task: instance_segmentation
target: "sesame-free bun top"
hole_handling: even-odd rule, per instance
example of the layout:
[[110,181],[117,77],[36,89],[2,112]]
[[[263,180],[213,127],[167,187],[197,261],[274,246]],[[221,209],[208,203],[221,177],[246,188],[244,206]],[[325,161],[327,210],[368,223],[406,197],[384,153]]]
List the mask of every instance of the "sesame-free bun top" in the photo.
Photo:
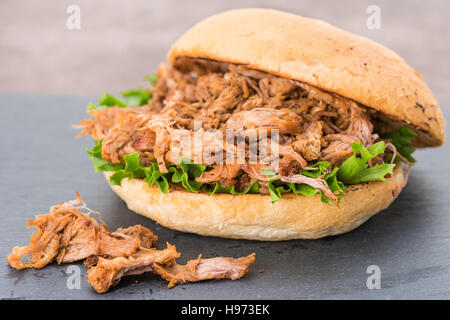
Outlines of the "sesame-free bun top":
[[169,62],[175,66],[178,58],[201,58],[244,65],[279,76],[303,82],[353,100],[367,107],[377,110],[399,125],[400,121],[409,125],[419,135],[414,141],[415,146],[440,146],[445,140],[445,120],[433,94],[420,75],[410,67],[404,59],[389,49],[370,40],[334,27],[324,22],[270,9],[239,9],[221,13],[210,17],[197,24],[180,37],[172,47],[168,55]]

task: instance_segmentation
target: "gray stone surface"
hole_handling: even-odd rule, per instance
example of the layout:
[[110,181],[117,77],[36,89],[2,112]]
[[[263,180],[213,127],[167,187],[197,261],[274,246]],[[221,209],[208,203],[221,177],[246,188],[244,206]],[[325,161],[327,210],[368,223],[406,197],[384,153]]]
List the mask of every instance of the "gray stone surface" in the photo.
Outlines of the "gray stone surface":
[[[256,263],[247,276],[239,281],[212,281],[178,286],[170,290],[166,289],[166,282],[150,273],[125,278],[107,294],[96,294],[86,280],[84,267],[80,264],[82,277],[80,289],[67,290],[67,265],[51,265],[41,270],[12,270],[4,259],[0,266],[0,298],[11,299],[263,299],[359,299],[450,298],[450,200],[448,193],[450,182],[447,161],[450,155],[448,146],[434,150],[417,151],[418,162],[412,171],[408,185],[393,205],[353,232],[339,236],[318,240],[300,240],[275,243],[224,239],[200,236],[169,230],[131,212],[110,190],[101,173],[95,173],[84,148],[93,145],[89,138],[75,140],[76,130],[69,127],[85,117],[85,106],[89,100],[64,96],[14,95],[0,95],[0,144],[2,148],[0,159],[0,201],[1,207],[0,240],[0,257],[5,257],[14,246],[28,243],[30,231],[25,229],[26,222],[37,214],[46,213],[51,205],[74,198],[75,191],[79,191],[90,207],[101,212],[103,218],[112,229],[139,223],[150,228],[160,236],[159,247],[168,241],[176,245],[182,255],[182,262],[201,253],[206,257],[246,255],[254,251],[257,255]],[[368,290],[366,286],[368,265],[378,265],[381,269],[381,290]]]

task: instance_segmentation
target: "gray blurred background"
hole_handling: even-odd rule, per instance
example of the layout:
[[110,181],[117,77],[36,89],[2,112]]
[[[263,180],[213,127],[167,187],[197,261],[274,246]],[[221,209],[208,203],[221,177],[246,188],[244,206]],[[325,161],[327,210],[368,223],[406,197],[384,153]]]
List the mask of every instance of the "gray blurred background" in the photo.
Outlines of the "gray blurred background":
[[[387,46],[400,54],[426,79],[442,106],[450,106],[450,100],[446,91],[449,85],[450,65],[450,30],[449,23],[450,1],[374,1],[356,0],[336,1],[314,0],[267,0],[263,1],[241,0],[213,1],[203,0],[165,1],[143,0],[130,1],[120,0],[48,0],[44,1],[2,0],[0,4],[0,93],[43,93],[85,96],[99,96],[105,91],[115,93],[143,84],[142,76],[156,72],[157,64],[163,61],[170,46],[186,29],[207,16],[229,9],[243,7],[266,7],[284,10],[324,20],[334,25],[375,40]],[[70,30],[66,27],[67,7],[73,3],[81,8],[81,30]],[[368,15],[365,11],[369,5],[378,5],[381,10],[381,30],[369,30],[366,25]]]

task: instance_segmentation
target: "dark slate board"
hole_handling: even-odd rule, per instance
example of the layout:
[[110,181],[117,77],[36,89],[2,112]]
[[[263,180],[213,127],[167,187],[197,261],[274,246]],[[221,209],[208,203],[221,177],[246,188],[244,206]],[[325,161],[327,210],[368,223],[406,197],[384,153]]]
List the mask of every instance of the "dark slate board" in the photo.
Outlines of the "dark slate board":
[[[93,145],[89,138],[75,139],[76,131],[70,127],[86,116],[84,112],[88,99],[63,96],[0,95],[1,182],[0,187],[1,219],[0,230],[0,254],[3,258],[0,268],[0,297],[6,299],[270,299],[347,299],[450,298],[450,199],[448,192],[450,188],[449,169],[446,163],[450,155],[449,147],[417,152],[418,164],[413,168],[408,185],[391,207],[373,218],[355,231],[339,236],[316,240],[300,240],[275,243],[226,239],[206,237],[169,230],[131,212],[110,190],[101,173],[95,173],[84,149]],[[75,191],[79,191],[90,207],[101,212],[104,219],[111,228],[140,224],[149,227],[160,237],[159,247],[168,241],[176,245],[182,255],[181,263],[202,253],[206,258],[219,255],[236,257],[256,252],[256,263],[247,276],[239,281],[212,281],[178,286],[170,290],[166,289],[166,282],[151,273],[125,278],[107,294],[96,294],[86,280],[84,267],[79,263],[81,270],[81,288],[69,290],[66,285],[68,265],[51,265],[41,270],[12,270],[4,259],[14,246],[27,244],[31,230],[25,230],[26,222],[36,214],[47,213],[51,205],[74,198]],[[381,290],[369,290],[366,286],[368,265],[378,265],[381,269]]]

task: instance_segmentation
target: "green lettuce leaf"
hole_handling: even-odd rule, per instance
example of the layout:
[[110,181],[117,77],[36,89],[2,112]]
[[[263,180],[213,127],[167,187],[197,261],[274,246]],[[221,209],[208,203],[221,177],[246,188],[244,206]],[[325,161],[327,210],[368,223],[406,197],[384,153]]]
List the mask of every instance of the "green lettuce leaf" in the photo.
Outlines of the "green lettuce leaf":
[[126,107],[126,103],[122,100],[116,97],[115,97],[108,93],[104,93],[104,96],[99,99],[99,105],[102,106],[109,107],[118,106],[122,108],[124,108]]
[[171,166],[168,170],[172,173],[172,182],[181,183],[186,190],[197,193],[203,185],[203,183],[194,180],[202,175],[201,174],[206,170],[206,166],[198,164],[192,164],[190,159],[182,158],[180,164],[179,163],[180,168],[175,166]]
[[266,168],[262,168],[260,171],[262,174],[268,177],[271,177],[276,175],[276,173],[271,170]]
[[138,88],[137,89],[133,89],[122,93],[122,95],[126,100],[127,106],[131,107],[132,106],[137,107],[142,106],[147,104],[152,95],[148,89]]
[[[122,95],[125,100],[116,97],[108,93],[104,93],[103,97],[100,98],[98,105],[93,104],[95,103],[90,102],[87,107],[88,110],[99,110],[112,107],[117,106],[121,108],[130,107],[139,107],[147,104],[152,97],[151,93],[148,89],[140,88],[136,88],[123,92]],[[157,74],[144,77],[148,81],[154,86],[157,80]]]
[[259,184],[256,180],[255,182],[251,184],[248,188],[242,191],[238,191],[235,189],[235,185],[225,188],[221,187],[219,183],[217,181],[214,188],[212,191],[208,191],[211,196],[213,196],[217,193],[226,193],[236,195],[250,194],[254,194],[259,193]]
[[416,159],[411,155],[416,149],[410,146],[412,139],[418,135],[407,126],[404,126],[392,132],[386,134],[382,134],[381,137],[391,139],[392,143],[396,148],[398,152],[410,162],[416,162]]
[[[311,197],[320,194],[322,202],[332,204],[332,201],[325,197],[321,191],[306,184],[285,183],[279,184],[280,178],[276,178],[276,177],[268,181],[268,187],[272,202],[273,203],[279,200],[283,193],[289,193],[300,194]],[[345,189],[343,182],[338,180],[337,177],[338,167],[335,167],[332,171],[328,171],[331,166],[331,163],[324,161],[320,161],[313,165],[308,165],[310,169],[301,171],[300,174],[316,179],[322,176],[332,192],[336,192],[337,196],[343,196],[343,192]],[[269,177],[276,175],[273,171],[266,169],[262,169],[261,173]]]
[[[289,192],[290,188],[289,185],[286,184],[278,186],[273,183],[282,179],[278,178],[274,178],[269,180],[267,186],[268,184],[269,195],[270,193],[272,203],[274,203],[281,199],[282,193]],[[284,188],[287,186],[288,186],[288,189]]]
[[274,203],[281,199],[283,193],[293,193],[297,195],[300,194],[311,197],[315,196],[319,194],[322,202],[329,204],[334,204],[333,202],[323,195],[322,191],[321,191],[306,184],[287,183],[279,185],[273,184],[281,179],[279,178],[275,178],[268,181],[268,185],[269,193],[270,194],[272,203]]
[[123,108],[127,107],[127,104],[122,100],[108,93],[104,93],[104,96],[99,99],[99,101],[98,105],[93,104],[95,103],[90,102],[87,107],[87,109],[92,110],[92,109],[97,110],[99,110],[116,106]]
[[87,152],[91,158],[95,169],[95,171],[117,171],[123,169],[124,165],[121,163],[117,163],[117,164],[109,162],[102,157],[102,143],[103,139],[101,140],[95,141],[94,147],[93,147],[91,151],[90,149],[86,149]]
[[169,191],[169,184],[168,179],[170,179],[169,175],[171,174],[167,173],[161,173],[158,166],[156,162],[152,162],[150,167],[147,167],[146,173],[146,177],[143,179],[148,182],[150,187],[156,184],[160,189],[162,192],[167,194]]
[[327,173],[331,165],[331,163],[327,161],[320,161],[313,165],[308,166],[311,168],[317,168],[317,170],[304,170],[300,173],[303,175],[313,178],[317,178],[325,173]]
[[395,164],[389,164],[385,163],[377,165],[371,168],[368,168],[368,161],[373,158],[383,153],[385,149],[385,141],[381,141],[370,146],[368,151],[361,143],[357,142],[353,143],[352,148],[354,153],[351,157],[347,158],[337,172],[337,178],[345,184],[356,184],[371,181],[386,181],[385,175],[392,173],[395,166]]
[[147,170],[149,170],[149,167],[143,167],[140,161],[140,156],[138,152],[133,153],[125,155],[123,158],[125,164],[124,168],[117,171],[110,177],[110,185],[117,185],[121,186],[121,181],[125,178],[143,178],[147,176]]
[[[339,167],[335,167],[331,172],[327,173],[324,177],[324,179],[328,185],[331,191],[339,197],[343,196],[346,188],[344,183],[337,178],[337,174],[339,170]],[[339,202],[340,198],[338,201]]]
[[149,75],[144,77],[144,80],[148,81],[153,85],[151,86],[155,86],[158,78],[157,74],[152,74],[154,75]]
[[[316,179],[322,176],[325,181],[332,192],[336,194],[338,197],[342,197],[346,188],[342,181],[338,180],[337,173],[340,169],[337,167],[333,168],[330,172],[331,163],[324,161],[320,161],[310,167],[319,169],[317,170],[303,170],[300,174]],[[314,188],[309,185],[305,184],[299,184],[289,183],[290,192],[297,194],[301,194],[307,196],[314,196],[320,193],[321,201],[328,204],[334,204],[333,202],[323,195],[322,191]],[[340,202],[341,198],[338,198],[338,203]]]

